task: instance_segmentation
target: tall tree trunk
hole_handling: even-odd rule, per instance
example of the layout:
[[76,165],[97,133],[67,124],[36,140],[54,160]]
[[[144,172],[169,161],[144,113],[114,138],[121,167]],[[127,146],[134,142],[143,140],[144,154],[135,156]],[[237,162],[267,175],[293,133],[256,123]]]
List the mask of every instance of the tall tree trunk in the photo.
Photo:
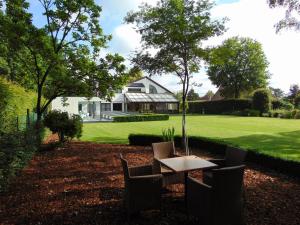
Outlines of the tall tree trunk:
[[182,147],[185,151],[187,156],[188,155],[189,155],[188,147],[187,143],[186,128],[186,93],[185,95],[186,91],[186,84],[184,81],[183,85],[183,89],[182,102],[183,106],[182,104]]

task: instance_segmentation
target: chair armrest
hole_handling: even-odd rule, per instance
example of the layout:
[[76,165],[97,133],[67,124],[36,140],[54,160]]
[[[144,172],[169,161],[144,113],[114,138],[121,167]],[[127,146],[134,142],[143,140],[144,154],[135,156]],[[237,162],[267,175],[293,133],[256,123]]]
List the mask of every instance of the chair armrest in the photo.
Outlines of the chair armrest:
[[130,176],[135,177],[135,176],[152,175],[152,166],[151,164],[149,165],[137,166],[133,167],[129,167],[129,172]]
[[225,167],[226,165],[226,160],[224,159],[210,159],[212,160],[208,160],[211,162],[218,165],[220,167]]
[[137,188],[142,187],[146,188],[150,188],[154,186],[161,186],[162,184],[162,180],[163,176],[161,174],[158,174],[154,175],[150,175],[140,176],[130,177],[129,182],[133,187]]
[[212,188],[212,187],[208,185],[203,183],[203,182],[197,180],[189,176],[187,180],[187,183],[188,187],[193,187],[191,186],[195,187],[200,191],[210,192]]

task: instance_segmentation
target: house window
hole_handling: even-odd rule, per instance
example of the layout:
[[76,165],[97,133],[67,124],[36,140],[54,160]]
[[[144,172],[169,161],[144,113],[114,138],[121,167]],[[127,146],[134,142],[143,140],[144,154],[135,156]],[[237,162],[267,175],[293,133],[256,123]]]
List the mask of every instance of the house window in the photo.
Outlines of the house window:
[[122,111],[122,103],[113,103],[113,111]]
[[80,102],[78,106],[78,111],[81,112],[82,112],[82,104]]
[[141,93],[141,88],[128,88],[128,92],[131,93]]
[[178,106],[177,108],[178,105],[175,103],[169,103],[167,104],[168,110],[178,110]]
[[158,93],[156,88],[152,85],[149,85],[149,93],[153,94],[157,94]]
[[111,111],[111,103],[101,103],[101,111]]

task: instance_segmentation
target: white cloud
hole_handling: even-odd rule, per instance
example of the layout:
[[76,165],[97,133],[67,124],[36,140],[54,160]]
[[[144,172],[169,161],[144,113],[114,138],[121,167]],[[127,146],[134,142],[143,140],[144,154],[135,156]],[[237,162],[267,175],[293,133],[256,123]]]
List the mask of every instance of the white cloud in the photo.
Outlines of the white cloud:
[[114,29],[113,34],[113,39],[110,44],[111,48],[112,51],[120,53],[124,55],[129,56],[130,53],[136,49],[140,47],[141,40],[140,36],[135,30],[132,25],[124,24],[122,24]]
[[[288,91],[290,85],[294,83],[300,83],[300,79],[298,65],[300,50],[300,34],[293,31],[284,31],[276,35],[274,26],[284,15],[284,9],[270,9],[264,0],[241,0],[238,2],[219,5],[212,10],[212,17],[217,18],[227,17],[231,20],[226,24],[228,30],[223,36],[210,39],[205,43],[208,45],[217,45],[227,38],[234,36],[249,37],[255,39],[261,43],[268,59],[270,63],[269,70],[273,75],[270,81],[271,85],[282,89]],[[136,33],[132,26],[121,24],[114,29],[113,34],[113,40],[110,45],[110,51],[122,53],[126,58],[136,49],[140,47],[140,36]],[[146,1],[140,0],[128,0],[124,1],[112,0],[103,5],[111,5],[120,9],[123,13],[130,10],[136,10],[139,5],[144,2],[155,4],[158,0],[150,0]],[[195,87],[196,91],[203,95],[209,90],[217,91],[207,77],[203,71],[195,75],[193,81],[197,83],[203,83],[202,87]],[[169,75],[159,77],[154,77],[154,79],[168,88],[173,91],[179,91],[181,86],[177,84],[179,81],[175,76]]]

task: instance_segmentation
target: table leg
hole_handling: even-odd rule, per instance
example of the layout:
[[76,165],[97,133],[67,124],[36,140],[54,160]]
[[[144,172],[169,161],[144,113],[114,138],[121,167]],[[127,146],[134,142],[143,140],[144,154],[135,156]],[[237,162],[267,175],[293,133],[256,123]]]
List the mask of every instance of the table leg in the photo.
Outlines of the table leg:
[[185,204],[185,208],[187,211],[187,186],[188,172],[184,172],[184,176],[185,188],[185,193],[184,191],[185,197],[184,198]]

